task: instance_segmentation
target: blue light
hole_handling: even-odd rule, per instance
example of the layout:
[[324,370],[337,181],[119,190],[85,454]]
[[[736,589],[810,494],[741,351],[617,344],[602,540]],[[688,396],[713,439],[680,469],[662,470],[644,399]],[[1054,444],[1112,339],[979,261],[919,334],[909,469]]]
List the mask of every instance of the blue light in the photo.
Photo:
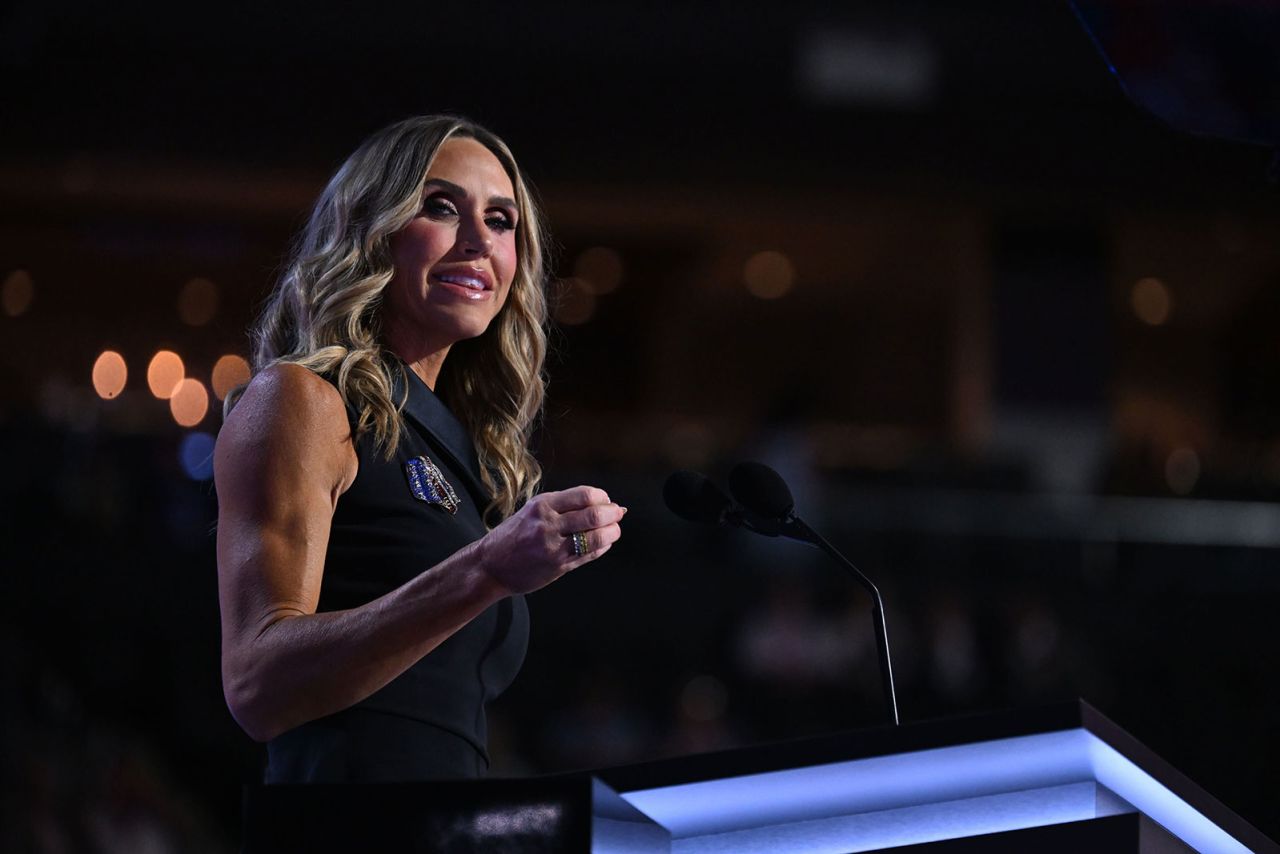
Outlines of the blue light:
[[817,820],[833,816],[879,812],[909,806],[956,801],[1020,790],[1053,787],[1090,779],[1085,733],[1079,729],[1059,732],[814,766],[622,794],[624,798],[671,830],[676,838],[726,832],[744,827]]
[[213,453],[215,442],[213,435],[202,431],[193,431],[185,436],[180,444],[179,455],[181,464],[188,477],[194,480],[201,481],[210,479],[213,475]]
[[622,793],[622,797],[667,829],[689,854],[786,850],[816,853],[861,851],[1042,826],[1139,810],[1199,851],[1246,852],[1246,848],[1108,744],[1084,729],[1068,730]]
[[1198,851],[1231,852],[1250,854],[1248,849],[1119,752],[1101,740],[1091,736],[1090,752],[1094,774],[1099,783],[1111,789],[1177,837]]

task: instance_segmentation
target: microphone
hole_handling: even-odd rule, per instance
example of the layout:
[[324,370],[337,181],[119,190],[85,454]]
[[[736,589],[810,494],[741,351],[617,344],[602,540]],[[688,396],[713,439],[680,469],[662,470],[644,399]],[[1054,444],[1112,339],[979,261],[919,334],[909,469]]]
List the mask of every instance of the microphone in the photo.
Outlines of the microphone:
[[727,521],[725,517],[731,507],[730,499],[703,474],[682,469],[670,475],[664,484],[663,495],[667,507],[678,516],[692,522],[721,525]]
[[784,522],[794,519],[794,501],[791,491],[783,479],[777,472],[765,465],[757,462],[741,462],[729,474],[729,488],[735,499],[746,509],[764,518]]
[[757,462],[741,462],[730,472],[729,483],[732,501],[704,475],[689,471],[676,471],[665,482],[663,493],[668,507],[677,515],[690,521],[742,527],[767,536],[781,536],[818,547],[848,571],[871,594],[873,605],[873,623],[888,717],[895,726],[899,721],[882,597],[873,582],[822,536],[807,525],[794,513],[794,498],[784,479],[770,467]]
[[750,511],[735,503],[718,487],[703,474],[685,470],[672,473],[665,482],[663,490],[664,501],[669,509],[678,516],[692,522],[743,528],[765,536],[775,537],[781,535],[783,526],[770,518]]

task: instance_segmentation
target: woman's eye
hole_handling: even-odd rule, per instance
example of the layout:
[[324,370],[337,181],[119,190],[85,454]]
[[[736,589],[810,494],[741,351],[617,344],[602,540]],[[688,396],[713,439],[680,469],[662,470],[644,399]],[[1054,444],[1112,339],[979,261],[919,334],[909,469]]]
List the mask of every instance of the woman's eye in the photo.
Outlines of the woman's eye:
[[499,232],[509,231],[515,227],[514,222],[510,216],[506,214],[495,214],[486,218],[485,223],[492,229]]
[[450,203],[447,199],[436,197],[426,199],[423,208],[424,212],[433,217],[448,217],[456,214],[456,210],[451,202]]

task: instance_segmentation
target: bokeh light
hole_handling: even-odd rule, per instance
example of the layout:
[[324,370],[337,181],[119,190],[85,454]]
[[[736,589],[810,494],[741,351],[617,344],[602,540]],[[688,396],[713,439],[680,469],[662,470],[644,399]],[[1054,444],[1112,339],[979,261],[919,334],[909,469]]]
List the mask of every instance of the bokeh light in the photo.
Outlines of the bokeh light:
[[574,278],[581,280],[596,295],[614,292],[620,286],[623,276],[623,263],[619,253],[606,247],[595,247],[584,250],[574,262]]
[[189,478],[199,481],[208,480],[213,476],[213,454],[215,439],[212,434],[202,431],[195,431],[186,435],[180,444],[179,455],[181,466]]
[[775,299],[785,295],[793,288],[795,281],[795,270],[790,260],[780,252],[772,250],[757,252],[747,260],[743,271],[744,283],[751,294],[762,299]]
[[1172,296],[1167,286],[1160,279],[1153,277],[1144,277],[1135,282],[1131,295],[1131,306],[1138,319],[1151,326],[1160,326],[1167,322],[1172,311]]
[[119,395],[125,387],[127,379],[127,365],[120,353],[108,350],[101,353],[95,361],[92,370],[92,381],[96,393],[103,399],[111,399]]
[[661,438],[663,452],[668,461],[675,467],[695,469],[704,467],[714,458],[717,449],[716,434],[712,429],[701,423],[686,420],[675,423],[666,430]]
[[170,409],[173,417],[178,424],[185,427],[194,427],[203,420],[209,409],[209,396],[203,384],[194,378],[186,378],[181,381],[169,399]]
[[159,399],[169,399],[174,394],[177,387],[183,380],[185,376],[185,367],[180,357],[172,351],[161,350],[154,355],[149,364],[147,371],[147,381],[152,394]]
[[32,302],[34,294],[34,285],[31,275],[25,270],[19,269],[11,272],[7,275],[0,290],[0,302],[6,315],[13,317],[19,316],[28,310]]
[[555,307],[555,320],[564,325],[579,325],[587,322],[594,315],[596,307],[596,296],[588,285],[582,280],[575,278],[561,279],[558,284],[558,294]]
[[183,323],[192,326],[202,326],[210,322],[217,313],[219,301],[219,292],[217,286],[210,280],[203,278],[193,278],[183,286],[178,299],[178,314]]
[[217,399],[223,400],[231,390],[247,382],[250,377],[250,368],[248,362],[240,356],[233,354],[227,354],[218,359],[213,369],[211,379],[213,392]]

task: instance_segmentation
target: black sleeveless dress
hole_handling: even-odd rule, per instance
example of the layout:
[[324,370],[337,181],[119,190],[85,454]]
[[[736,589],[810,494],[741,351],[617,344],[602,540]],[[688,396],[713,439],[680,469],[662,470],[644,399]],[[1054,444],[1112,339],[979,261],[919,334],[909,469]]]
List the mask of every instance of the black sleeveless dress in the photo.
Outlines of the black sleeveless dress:
[[[528,613],[523,597],[517,595],[493,605],[379,691],[350,708],[286,732],[268,743],[267,783],[338,782],[394,782],[482,776],[488,766],[485,706],[512,682],[524,658],[528,634]],[[408,390],[401,444],[392,460],[386,460],[367,435],[355,443],[360,467],[354,484],[339,498],[333,518],[318,611],[335,611],[362,605],[396,588],[487,533],[481,514],[489,502],[472,442],[462,424],[412,371],[404,370]],[[450,491],[456,500],[455,513],[448,510]]]

